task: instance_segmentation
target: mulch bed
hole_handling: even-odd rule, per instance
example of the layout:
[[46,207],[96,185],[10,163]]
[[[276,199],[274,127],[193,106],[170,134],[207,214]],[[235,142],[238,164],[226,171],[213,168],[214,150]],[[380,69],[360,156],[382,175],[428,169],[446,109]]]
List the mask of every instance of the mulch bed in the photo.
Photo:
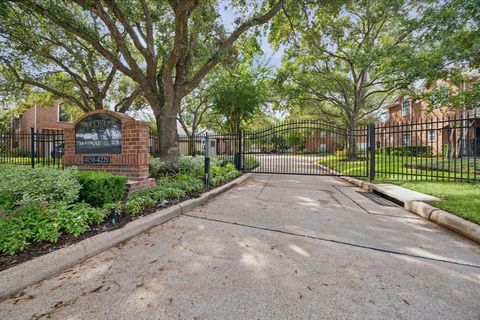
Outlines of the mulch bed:
[[164,209],[184,201],[198,197],[205,192],[209,191],[213,188],[205,189],[203,191],[192,193],[181,199],[168,199],[156,208],[145,210],[138,216],[130,216],[116,215],[116,224],[112,224],[112,219],[107,219],[99,225],[93,227],[81,235],[77,237],[70,235],[63,235],[58,239],[57,243],[47,243],[33,244],[29,246],[23,251],[14,255],[0,254],[0,271],[7,269],[32,259],[68,246],[74,244],[92,236],[105,232],[120,229],[129,222],[153,213],[160,209]]

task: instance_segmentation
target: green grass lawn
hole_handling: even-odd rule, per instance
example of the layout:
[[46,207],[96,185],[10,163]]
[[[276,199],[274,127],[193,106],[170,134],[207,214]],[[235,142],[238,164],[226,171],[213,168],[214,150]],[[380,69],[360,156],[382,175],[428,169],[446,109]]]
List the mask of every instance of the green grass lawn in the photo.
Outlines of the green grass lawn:
[[423,193],[435,196],[444,200],[445,201],[433,202],[432,205],[466,219],[477,224],[480,224],[480,183],[443,182],[413,181],[398,181],[390,181],[392,183]]
[[[473,179],[475,174],[480,179],[480,159],[476,158],[476,162],[473,158],[467,159],[446,159],[431,157],[388,156],[381,154],[376,154],[376,179],[379,180],[385,179],[390,180],[416,180],[417,176],[421,176],[420,180],[426,180],[449,179],[453,180],[458,179]],[[364,176],[367,172],[367,160],[353,161],[347,161],[342,157],[334,155],[328,155],[318,162],[349,176]]]
[[[433,205],[444,210],[466,219],[475,223],[480,224],[480,183],[474,183],[456,182],[452,180],[448,181],[448,178],[473,178],[473,174],[472,169],[478,169],[472,160],[459,166],[460,160],[455,164],[450,163],[450,168],[464,168],[461,172],[456,173],[445,170],[446,165],[442,164],[443,168],[439,166],[437,160],[424,157],[410,158],[398,156],[391,156],[377,155],[376,160],[376,164],[377,174],[375,180],[376,183],[390,183],[402,186],[406,188],[441,198],[443,201],[433,203]],[[329,156],[319,161],[319,163],[330,167],[346,175],[357,176],[365,173],[367,169],[367,161],[340,161],[341,159],[335,156]],[[437,163],[437,166],[432,166],[433,160]],[[422,165],[413,169],[416,163]],[[430,163],[428,169],[426,167],[426,163]],[[480,178],[480,174],[478,172],[476,176]],[[421,177],[416,177],[413,175],[421,175]],[[435,170],[440,167],[442,170]],[[442,181],[441,178],[447,178]]]
[[[4,164],[25,165],[31,165],[31,157],[4,157],[0,155],[0,164]],[[61,158],[41,157],[35,157],[34,160],[35,164],[57,165],[61,165],[63,159]]]

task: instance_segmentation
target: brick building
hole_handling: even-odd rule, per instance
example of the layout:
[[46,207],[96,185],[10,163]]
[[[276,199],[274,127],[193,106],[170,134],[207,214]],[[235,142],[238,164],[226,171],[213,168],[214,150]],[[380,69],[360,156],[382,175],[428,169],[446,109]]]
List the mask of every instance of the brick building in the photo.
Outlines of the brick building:
[[71,120],[62,108],[61,100],[56,100],[51,107],[41,107],[37,105],[32,106],[16,119],[14,121],[14,128],[17,133],[29,133],[33,128],[35,132],[54,132],[61,131],[67,127]]
[[32,154],[32,137],[30,133],[32,129],[38,133],[45,133],[48,135],[42,135],[37,137],[38,142],[34,146],[36,156],[45,156],[50,155],[55,152],[61,152],[63,146],[61,141],[63,130],[71,123],[70,118],[63,108],[61,100],[56,100],[51,107],[43,107],[35,105],[28,109],[19,116],[13,119],[11,131],[7,132],[1,133],[0,141],[8,150],[12,150],[15,154],[26,156]]
[[325,131],[323,130],[319,131],[315,130],[306,138],[305,147],[305,151],[308,152],[330,153],[338,151],[342,144],[341,137],[337,136],[336,132]]
[[[386,106],[387,112],[387,120],[377,128],[377,147],[425,146],[429,148],[432,154],[440,154],[445,146],[461,139],[464,154],[480,153],[480,149],[478,145],[480,141],[480,110],[474,108],[466,109],[458,108],[454,109],[446,107],[436,108],[429,108],[428,102],[412,96],[399,96],[394,102]],[[442,87],[454,94],[466,90],[480,84],[480,75],[476,75],[459,84],[455,84],[450,81],[441,79],[427,85],[424,90],[428,92]]]

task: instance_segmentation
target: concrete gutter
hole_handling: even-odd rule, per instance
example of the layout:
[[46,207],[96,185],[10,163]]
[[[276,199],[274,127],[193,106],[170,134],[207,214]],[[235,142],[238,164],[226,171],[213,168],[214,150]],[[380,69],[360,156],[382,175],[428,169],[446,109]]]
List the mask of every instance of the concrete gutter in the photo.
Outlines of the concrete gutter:
[[369,192],[379,193],[396,202],[402,203],[405,209],[456,233],[464,236],[480,244],[480,226],[457,216],[440,209],[425,202],[440,201],[441,199],[420,193],[401,187],[388,184],[374,184],[369,182],[346,176],[341,176],[341,178],[355,185],[360,187]]
[[122,242],[131,239],[139,234],[168,221],[201,205],[247,180],[252,174],[248,173],[222,186],[205,193],[197,198],[188,200],[178,204],[132,221],[128,223],[122,228],[108,232],[101,233],[69,246],[36,258],[0,272],[0,299],[5,298],[17,292],[73,266],[87,259],[111,248]]

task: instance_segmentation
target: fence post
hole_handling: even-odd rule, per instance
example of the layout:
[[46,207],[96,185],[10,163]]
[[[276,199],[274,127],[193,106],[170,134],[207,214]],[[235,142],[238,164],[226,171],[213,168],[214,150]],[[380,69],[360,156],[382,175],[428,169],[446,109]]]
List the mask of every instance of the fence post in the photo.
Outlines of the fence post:
[[35,133],[34,128],[31,128],[31,162],[31,167],[34,168],[35,164],[35,158],[34,160],[35,154]]
[[235,155],[235,159],[234,160],[236,169],[239,171],[242,170],[242,134],[241,130],[238,134],[238,149]]
[[211,187],[210,186],[210,166],[209,141],[209,137],[207,132],[206,134],[205,140],[205,144],[204,157],[205,155],[204,162],[204,186],[207,188]]
[[376,149],[375,128],[375,124],[369,124],[368,129],[369,148],[369,152],[370,160],[369,158],[370,163],[369,168],[369,181],[374,181],[375,177],[376,166],[375,159]]
[[55,162],[57,156],[56,151],[56,133],[54,132],[52,132],[52,137],[53,143],[52,150],[49,155],[50,158],[53,158],[53,167],[55,167],[56,161]]

